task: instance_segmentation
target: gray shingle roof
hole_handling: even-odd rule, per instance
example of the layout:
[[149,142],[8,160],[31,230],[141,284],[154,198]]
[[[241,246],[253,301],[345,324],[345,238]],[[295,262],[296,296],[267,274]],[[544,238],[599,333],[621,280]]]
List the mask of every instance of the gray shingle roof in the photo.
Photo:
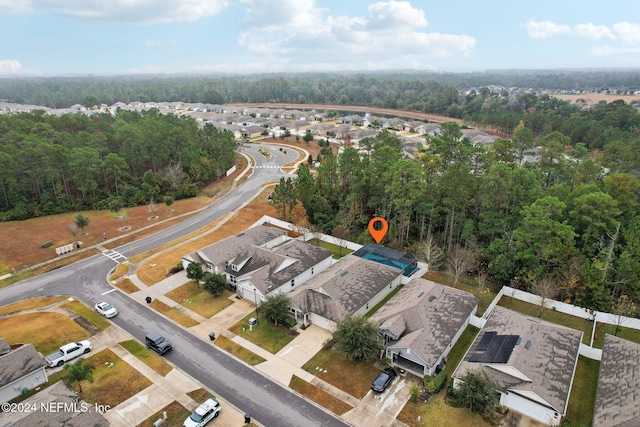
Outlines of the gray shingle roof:
[[599,374],[594,412],[593,426],[601,427],[634,427],[640,425],[640,345],[611,335],[607,334],[605,336],[602,357]]
[[379,324],[381,331],[387,331],[392,334],[397,341],[393,341],[388,344],[388,348],[409,348],[423,360],[429,367],[434,365],[469,317],[478,303],[478,299],[472,294],[427,280],[419,278],[415,278],[410,281],[372,316],[371,320]]
[[235,257],[245,249],[250,246],[260,246],[280,236],[286,235],[286,231],[279,229],[260,225],[251,228],[243,232],[225,239],[212,245],[185,256],[187,260],[203,263],[208,262],[214,265],[218,265],[227,261]]
[[[579,348],[583,333],[573,329],[528,317],[497,305],[492,312],[483,329],[478,335],[464,359],[454,373],[454,377],[461,377],[469,370],[479,369],[485,371],[497,384],[503,392],[507,390],[526,397],[554,409],[561,414],[565,413]],[[502,335],[518,335],[521,339],[520,343],[515,345],[506,363],[487,363],[470,361],[486,331],[493,331]]]
[[333,321],[338,322],[360,309],[394,280],[402,274],[402,270],[384,265],[349,254],[341,259],[333,265],[309,280],[290,295],[293,305],[302,311],[315,313]]
[[46,366],[45,361],[32,344],[26,344],[7,353],[0,358],[0,387],[3,387],[37,370]]
[[101,414],[95,411],[94,405],[81,401],[77,401],[77,396],[75,392],[67,387],[61,380],[55,384],[35,394],[23,402],[25,404],[35,404],[38,409],[41,404],[48,404],[51,402],[58,402],[65,404],[70,408],[74,401],[76,410],[67,412],[66,410],[54,411],[14,412],[3,415],[3,426],[10,427],[19,427],[23,426],[36,427],[108,427],[110,424]]

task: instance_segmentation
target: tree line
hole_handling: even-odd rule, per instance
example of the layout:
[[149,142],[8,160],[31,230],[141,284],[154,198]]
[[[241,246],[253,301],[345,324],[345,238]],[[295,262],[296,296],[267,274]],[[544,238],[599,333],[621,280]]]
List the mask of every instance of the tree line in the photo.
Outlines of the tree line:
[[[448,268],[456,277],[472,273],[481,285],[501,286],[508,285],[600,310],[610,310],[623,295],[640,302],[640,183],[637,176],[620,170],[612,163],[609,171],[602,168],[587,150],[577,150],[571,146],[569,137],[557,131],[535,138],[533,132],[521,123],[513,139],[499,139],[489,148],[472,144],[463,136],[459,124],[443,123],[440,134],[427,138],[427,147],[413,159],[403,157],[400,139],[386,131],[360,142],[360,151],[348,146],[338,157],[326,149],[317,172],[302,164],[295,180],[282,178],[272,194],[272,201],[284,219],[299,223],[309,221],[311,228],[361,243],[373,242],[366,229],[371,217],[380,216],[388,220],[389,230],[382,244],[411,252],[435,269]],[[538,161],[522,162],[523,154],[536,149]]]
[[159,202],[171,202],[176,199],[194,196],[199,188],[211,180],[224,174],[235,162],[236,141],[232,132],[219,130],[209,123],[200,129],[194,119],[161,113],[153,109],[144,112],[119,111],[114,115],[109,113],[50,115],[41,110],[0,116],[0,220],[20,220],[38,216],[85,209],[110,208],[117,211],[120,207]]

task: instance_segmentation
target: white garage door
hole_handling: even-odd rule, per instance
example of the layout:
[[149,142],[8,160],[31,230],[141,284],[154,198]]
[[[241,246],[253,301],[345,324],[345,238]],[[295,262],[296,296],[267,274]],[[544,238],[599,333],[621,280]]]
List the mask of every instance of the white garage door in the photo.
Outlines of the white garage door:
[[513,393],[508,393],[506,402],[504,402],[504,406],[521,413],[546,425],[558,425],[560,421],[560,416],[555,411],[530,400]]

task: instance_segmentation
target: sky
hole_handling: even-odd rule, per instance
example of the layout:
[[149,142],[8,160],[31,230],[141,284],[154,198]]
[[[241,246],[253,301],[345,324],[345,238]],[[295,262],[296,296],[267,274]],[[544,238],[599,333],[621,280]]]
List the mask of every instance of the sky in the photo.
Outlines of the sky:
[[241,73],[419,70],[445,72],[466,72],[505,69],[621,68],[640,68],[640,3],[636,0],[539,0],[526,2],[515,0],[413,0],[406,1],[320,0],[0,0],[0,76],[72,76],[84,75]]

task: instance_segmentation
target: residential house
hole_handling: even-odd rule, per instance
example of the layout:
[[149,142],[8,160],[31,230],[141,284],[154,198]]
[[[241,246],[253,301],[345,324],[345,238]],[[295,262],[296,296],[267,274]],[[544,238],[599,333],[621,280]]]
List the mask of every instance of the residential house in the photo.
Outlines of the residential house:
[[239,297],[251,298],[257,304],[270,294],[279,293],[289,293],[313,277],[327,268],[332,264],[332,253],[327,249],[297,240],[291,239],[270,248],[255,246],[247,246],[232,259],[228,261],[225,271],[228,283],[235,286]]
[[640,345],[609,334],[605,334],[601,363],[600,364],[593,421],[593,426],[604,427],[631,427],[640,425]]
[[291,311],[299,322],[305,325],[314,324],[329,331],[333,331],[338,323],[350,315],[363,315],[380,302],[401,283],[402,270],[350,254],[309,280],[289,295],[292,301]]
[[469,324],[471,316],[475,314],[479,301],[474,295],[467,292],[420,278],[413,278],[403,288],[372,315],[371,320],[379,325],[381,334],[385,340],[385,355],[394,364],[421,377],[426,375],[433,376],[444,366],[448,353]]
[[486,323],[453,375],[454,386],[458,386],[463,376],[470,371],[483,371],[496,383],[500,396],[500,405],[547,425],[558,425],[566,412],[578,357],[579,348],[583,333],[570,328],[543,321],[520,314],[497,305],[493,310]]
[[272,247],[287,240],[287,232],[281,229],[260,225],[248,229],[241,233],[230,237],[182,257],[182,263],[186,271],[190,262],[197,262],[203,265],[203,270],[217,274],[224,274],[229,262],[236,257],[248,246],[259,246],[267,248]]
[[0,338],[0,403],[5,403],[19,396],[24,392],[35,388],[47,382],[46,365],[44,358],[38,352],[32,344],[10,346],[4,338]]
[[[23,426],[54,427],[107,427],[111,424],[97,411],[95,405],[79,400],[75,391],[67,387],[64,382],[60,381],[25,400],[22,405],[27,408],[39,408],[34,411],[15,411],[2,414],[2,427],[19,427]],[[53,410],[47,411],[40,408],[52,408]]]

